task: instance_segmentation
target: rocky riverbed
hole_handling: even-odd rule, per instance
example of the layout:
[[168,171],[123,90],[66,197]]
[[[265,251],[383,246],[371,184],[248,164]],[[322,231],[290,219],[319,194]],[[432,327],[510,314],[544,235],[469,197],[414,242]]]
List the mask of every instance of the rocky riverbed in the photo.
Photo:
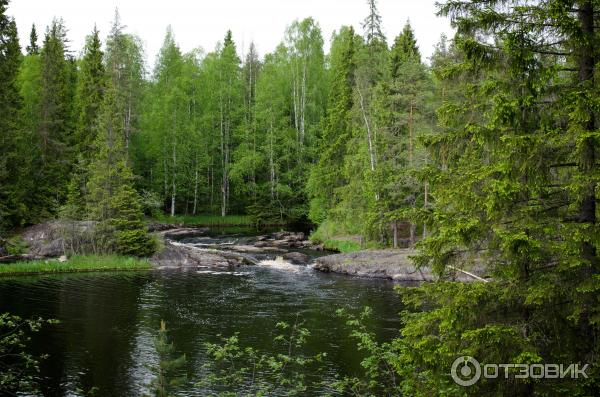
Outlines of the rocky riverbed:
[[[161,249],[150,260],[159,269],[170,269],[193,270],[233,268],[246,265],[256,265],[276,261],[290,270],[294,266],[309,266],[317,271],[335,273],[358,277],[387,279],[397,281],[421,282],[438,280],[438,275],[427,267],[417,268],[413,263],[411,257],[417,253],[410,249],[367,250],[353,253],[337,254],[324,252],[322,245],[316,245],[309,241],[304,233],[282,231],[258,235],[238,234],[216,234],[208,228],[190,228],[173,225],[151,225],[149,229],[155,234],[160,241]],[[17,259],[42,259],[62,256],[76,248],[89,245],[93,235],[94,222],[64,222],[54,221],[30,227],[21,234],[23,240],[29,247],[28,252]],[[480,264],[467,269],[449,268],[445,278],[459,282],[486,281],[485,267]]]

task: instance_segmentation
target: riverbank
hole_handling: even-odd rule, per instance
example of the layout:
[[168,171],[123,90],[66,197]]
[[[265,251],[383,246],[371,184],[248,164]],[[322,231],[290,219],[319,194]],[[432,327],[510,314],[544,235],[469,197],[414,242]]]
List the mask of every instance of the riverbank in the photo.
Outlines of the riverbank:
[[[343,274],[357,277],[387,279],[397,281],[419,282],[428,281],[436,281],[440,278],[433,270],[427,267],[416,268],[411,258],[418,253],[412,249],[386,249],[384,250],[367,250],[355,252],[329,255],[316,258],[314,268],[319,271]],[[450,267],[444,275],[444,279],[461,282],[486,281],[487,276],[484,267],[475,264],[471,269],[467,270]]]
[[6,264],[0,264],[0,276],[8,276],[51,273],[90,272],[103,271],[123,271],[148,270],[154,268],[148,259],[144,259],[112,255],[78,255],[69,258],[62,262],[58,259],[54,259],[22,261]]

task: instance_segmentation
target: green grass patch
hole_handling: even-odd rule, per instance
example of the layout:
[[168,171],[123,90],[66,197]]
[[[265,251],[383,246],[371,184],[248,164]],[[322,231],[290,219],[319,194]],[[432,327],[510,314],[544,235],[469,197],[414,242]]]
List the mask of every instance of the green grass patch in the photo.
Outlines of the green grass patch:
[[342,253],[356,252],[361,250],[360,244],[354,241],[346,240],[326,240],[323,244],[324,248],[328,250],[341,252]]
[[7,264],[0,264],[0,275],[10,275],[50,273],[73,272],[110,271],[137,270],[142,270],[151,269],[152,265],[147,259],[143,259],[113,255],[84,255],[70,257],[66,262],[60,262],[55,259],[31,261],[24,261]]
[[224,217],[217,215],[198,215],[194,216],[188,215],[189,216],[177,215],[173,217],[166,215],[162,215],[157,218],[158,223],[168,223],[181,224],[185,226],[204,226],[208,227],[231,226],[252,226],[254,223],[252,217],[247,215],[228,215]]
[[323,244],[324,248],[328,250],[344,253],[360,251],[363,248],[359,242],[360,240],[360,236],[351,234],[344,228],[338,224],[329,220],[326,220],[311,234],[310,239],[313,243]]

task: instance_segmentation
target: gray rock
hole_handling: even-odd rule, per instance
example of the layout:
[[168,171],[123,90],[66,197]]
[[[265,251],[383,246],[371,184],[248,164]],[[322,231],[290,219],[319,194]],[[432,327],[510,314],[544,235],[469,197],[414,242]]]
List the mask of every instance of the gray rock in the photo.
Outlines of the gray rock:
[[159,232],[166,231],[174,229],[181,228],[182,226],[181,224],[177,225],[175,224],[171,224],[155,223],[157,224],[152,224],[148,225],[148,229],[147,227],[148,232]]
[[51,221],[42,224],[31,226],[24,231],[21,236],[28,245],[29,249],[28,255],[34,257],[58,257],[64,254],[66,250],[73,249],[81,251],[93,241],[94,229],[97,222],[89,221]]
[[298,252],[290,252],[283,255],[283,259],[290,261],[293,263],[298,264],[303,264],[308,263],[310,259],[308,255]]
[[205,235],[210,229],[205,227],[201,227],[199,228],[180,228],[167,230],[160,233],[165,237],[171,239],[180,239],[192,237],[199,237]]
[[[380,278],[398,281],[436,281],[439,277],[427,267],[417,268],[409,257],[415,255],[416,251],[409,249],[391,249],[389,250],[368,250],[351,253],[331,255],[317,258],[313,268],[325,272],[331,272],[370,278]],[[450,280],[464,282],[481,281],[483,276],[481,270],[468,272],[458,269],[451,269],[444,277]]]
[[226,268],[235,267],[243,265],[252,265],[258,262],[251,257],[240,253],[229,252],[210,249],[201,249],[173,242],[167,241],[163,250],[157,253],[151,258],[151,262],[156,266],[162,268],[187,268],[191,267],[198,268]]

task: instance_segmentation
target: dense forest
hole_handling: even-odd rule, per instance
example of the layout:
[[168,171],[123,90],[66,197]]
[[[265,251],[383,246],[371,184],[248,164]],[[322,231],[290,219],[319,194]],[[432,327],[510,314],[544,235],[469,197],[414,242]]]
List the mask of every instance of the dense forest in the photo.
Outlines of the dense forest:
[[[104,44],[96,28],[91,32],[79,57],[73,54],[63,21],[57,18],[48,26],[40,44],[35,25],[25,55],[21,55],[13,21],[6,18],[5,84],[10,90],[4,123],[10,123],[3,148],[2,228],[8,229],[56,217],[99,220],[107,218],[120,188],[134,188],[120,199],[139,202],[145,215],[248,214],[258,222],[309,222],[328,225],[328,232],[360,234],[383,244],[389,244],[391,225],[408,219],[408,214],[425,205],[427,184],[416,174],[431,162],[418,137],[436,133],[439,81],[433,73],[452,54],[444,37],[432,60],[434,69],[425,66],[409,23],[389,47],[381,28],[381,18],[374,2],[369,2],[370,10],[360,34],[350,27],[342,27],[331,37],[331,54],[324,54],[324,39],[317,22],[310,18],[290,24],[278,49],[261,57],[252,43],[242,58],[230,31],[210,54],[198,49],[183,55],[177,44],[173,30],[169,27],[153,70],[148,72],[141,39],[126,32],[117,12]],[[414,242],[416,227],[410,228]]]
[[240,49],[229,31],[213,51],[182,53],[170,27],[152,71],[148,70],[141,39],[127,32],[117,13],[105,40],[94,27],[80,55],[68,46],[67,28],[60,19],[53,20],[40,38],[34,25],[24,53],[18,41],[15,21],[7,15],[7,0],[0,1],[0,227],[4,231],[54,218],[102,221],[113,228],[110,241],[121,253],[147,255],[153,244],[143,228],[144,217],[207,214],[248,214],[258,223],[310,221],[324,238],[339,235],[360,235],[364,245],[385,246],[416,245],[418,265],[434,267],[440,275],[471,260],[484,260],[493,273],[493,282],[472,284],[434,283],[407,292],[402,338],[385,347],[394,353],[377,358],[399,374],[398,383],[381,383],[390,394],[454,395],[462,390],[446,376],[458,350],[488,362],[538,363],[543,362],[588,363],[588,378],[578,381],[491,380],[474,387],[473,393],[529,395],[593,395],[598,392],[600,266],[597,210],[599,170],[597,148],[600,135],[600,86],[598,82],[600,7],[598,0],[504,1],[447,1],[439,7],[440,15],[450,17],[457,32],[454,38],[441,37],[430,60],[423,60],[409,22],[395,39],[384,36],[375,0],[369,0],[365,21],[358,29],[344,25],[333,34],[328,55],[318,22],[310,18],[291,22],[275,52],[259,55],[254,45]]

